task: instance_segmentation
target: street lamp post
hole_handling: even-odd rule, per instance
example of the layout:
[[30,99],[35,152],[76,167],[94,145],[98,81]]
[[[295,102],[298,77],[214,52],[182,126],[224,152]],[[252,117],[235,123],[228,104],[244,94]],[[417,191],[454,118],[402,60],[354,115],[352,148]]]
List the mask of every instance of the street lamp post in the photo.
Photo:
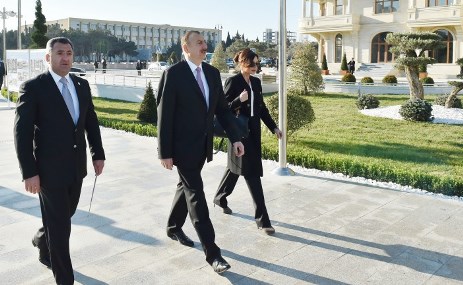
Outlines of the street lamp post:
[[6,63],[6,29],[5,22],[6,18],[16,16],[16,13],[12,11],[5,11],[5,7],[3,7],[3,11],[1,14],[3,21],[3,59]]
[[22,49],[21,36],[21,0],[18,0],[18,15],[17,13],[18,21],[18,37],[17,41],[18,45],[18,50],[20,50]]

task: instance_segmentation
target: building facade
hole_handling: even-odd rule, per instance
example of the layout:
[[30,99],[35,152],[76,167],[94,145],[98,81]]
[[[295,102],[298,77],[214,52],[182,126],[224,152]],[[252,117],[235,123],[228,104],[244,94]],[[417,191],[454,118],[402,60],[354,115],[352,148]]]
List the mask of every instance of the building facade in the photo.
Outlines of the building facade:
[[302,0],[302,16],[299,22],[299,33],[310,35],[318,41],[319,47],[319,60],[325,53],[329,64],[335,68],[339,68],[344,52],[348,59],[353,58],[359,63],[387,63],[394,62],[394,56],[388,51],[389,47],[385,41],[386,34],[397,32],[434,32],[440,34],[445,44],[444,48],[430,52],[429,56],[436,58],[438,62],[437,66],[456,66],[455,61],[463,56],[463,13],[462,0]]
[[[266,29],[264,33],[263,31],[263,38],[262,42],[264,42],[268,44],[273,44],[277,45],[278,44],[279,36],[279,31],[274,31],[271,29]],[[296,34],[295,32],[287,31],[287,39],[291,42],[296,42]]]
[[197,30],[203,35],[206,41],[211,41],[215,45],[222,41],[222,30],[217,28],[210,29],[190,27],[172,26],[167,24],[163,25],[129,22],[111,21],[94,19],[72,18],[65,18],[46,22],[47,25],[59,25],[60,28],[67,30],[72,29],[86,32],[93,30],[101,29],[110,31],[113,36],[134,42],[141,54],[150,54],[158,52],[163,52],[173,44],[177,43],[187,30]]

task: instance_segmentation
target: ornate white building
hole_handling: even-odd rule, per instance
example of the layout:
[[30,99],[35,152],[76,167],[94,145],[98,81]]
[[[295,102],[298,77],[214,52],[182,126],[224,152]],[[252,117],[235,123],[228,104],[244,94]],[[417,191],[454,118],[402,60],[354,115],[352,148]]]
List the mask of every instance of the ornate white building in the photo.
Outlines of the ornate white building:
[[459,58],[463,57],[463,9],[462,0],[302,0],[302,17],[299,22],[299,33],[311,35],[319,42],[319,60],[325,53],[330,69],[339,69],[344,52],[348,59],[353,58],[359,63],[385,63],[394,62],[394,56],[389,52],[385,38],[388,33],[401,32],[426,31],[436,32],[441,35],[445,44],[444,48],[432,51],[429,55],[437,59],[438,63],[432,68],[451,68],[453,73],[459,71],[458,67],[453,63]]

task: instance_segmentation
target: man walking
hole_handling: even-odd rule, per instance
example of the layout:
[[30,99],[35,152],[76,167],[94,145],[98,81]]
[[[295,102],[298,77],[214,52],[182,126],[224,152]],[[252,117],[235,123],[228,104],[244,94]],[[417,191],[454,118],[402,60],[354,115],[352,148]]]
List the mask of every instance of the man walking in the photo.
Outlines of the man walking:
[[229,110],[224,95],[219,71],[210,65],[203,62],[207,51],[207,45],[203,36],[197,31],[188,31],[182,38],[182,49],[186,60],[178,63],[165,70],[161,78],[158,89],[158,150],[161,163],[165,168],[171,170],[175,164],[179,175],[179,180],[168,220],[167,231],[168,237],[178,241],[183,245],[193,247],[193,241],[184,234],[182,227],[188,214],[201,242],[207,261],[218,274],[230,269],[230,265],[222,258],[220,249],[215,243],[215,232],[210,219],[201,176],[201,171],[205,161],[212,161],[213,135],[213,119],[215,114],[227,133],[233,145],[233,151],[238,156],[242,156],[244,152],[244,147],[239,138],[232,114]]
[[19,94],[14,129],[15,146],[26,191],[39,195],[42,217],[43,227],[39,229],[32,241],[33,245],[39,249],[39,261],[52,269],[57,284],[67,285],[75,283],[69,248],[69,241],[71,230],[71,218],[76,210],[81,191],[82,182],[87,173],[85,132],[86,133],[94,168],[95,174],[100,175],[103,170],[105,157],[97,118],[94,107],[88,82],[82,78],[69,73],[73,60],[73,45],[68,38],[60,37],[48,40],[46,58],[50,70],[22,84]]
[[8,74],[7,73],[5,65],[3,61],[1,59],[0,62],[0,89],[2,89],[3,82],[4,80],[4,76]]

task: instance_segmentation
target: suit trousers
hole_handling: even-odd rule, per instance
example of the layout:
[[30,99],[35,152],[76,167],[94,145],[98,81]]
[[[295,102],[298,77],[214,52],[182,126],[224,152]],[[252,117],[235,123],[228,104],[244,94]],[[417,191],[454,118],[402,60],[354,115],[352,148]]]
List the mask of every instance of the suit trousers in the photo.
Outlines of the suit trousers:
[[179,176],[179,180],[173,202],[170,214],[168,219],[167,232],[172,233],[181,230],[188,213],[199,238],[206,256],[206,260],[210,265],[214,259],[221,256],[220,249],[215,243],[215,234],[213,226],[211,222],[203,188],[203,182],[201,176],[202,165],[198,168],[192,169],[188,169],[177,166]]
[[34,241],[38,246],[41,252],[49,252],[53,273],[57,284],[65,285],[74,283],[74,278],[73,269],[70,256],[69,243],[71,228],[71,218],[76,211],[81,192],[82,180],[80,180],[68,187],[41,187],[41,191],[39,195],[42,217],[43,227],[39,229],[34,237]]
[[[244,177],[249,190],[253,200],[255,211],[255,220],[258,227],[270,227],[271,225],[268,213],[266,208],[264,195],[262,186],[260,176],[248,176],[244,176]],[[227,168],[221,181],[218,189],[215,195],[214,202],[216,204],[223,208],[227,207],[228,205],[227,197],[232,194],[238,179],[239,175],[232,172]]]

